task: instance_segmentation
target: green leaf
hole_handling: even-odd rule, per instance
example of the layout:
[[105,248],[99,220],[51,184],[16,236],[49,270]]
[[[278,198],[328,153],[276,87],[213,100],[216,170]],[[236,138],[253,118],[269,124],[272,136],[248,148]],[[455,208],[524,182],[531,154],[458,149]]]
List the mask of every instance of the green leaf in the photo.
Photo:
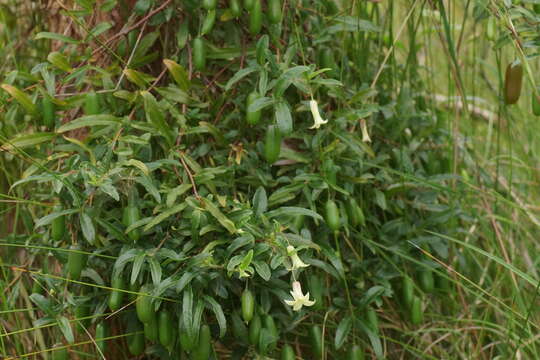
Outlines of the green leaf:
[[257,71],[257,67],[247,67],[242,69],[241,69],[232,76],[227,83],[225,87],[225,91],[226,91],[230,90],[232,86],[248,75],[256,71]]
[[78,209],[67,209],[69,210],[64,210],[56,212],[51,213],[37,220],[34,226],[35,230],[39,227],[49,225],[52,221],[58,217],[68,215],[75,213],[79,211]]
[[347,339],[348,335],[349,334],[352,327],[352,320],[350,317],[346,317],[341,320],[336,331],[334,343],[335,349],[338,350],[341,348]]
[[322,216],[315,212],[311,210],[303,208],[297,207],[281,207],[271,211],[266,214],[267,217],[270,218],[281,216],[285,216],[294,217],[301,215],[309,216],[317,220],[323,220]]
[[58,133],[62,133],[84,127],[107,126],[115,126],[120,125],[120,119],[112,115],[104,114],[100,114],[94,115],[83,116],[61,126],[57,130]]
[[42,143],[49,142],[56,136],[54,133],[48,133],[42,132],[38,133],[19,135],[14,138],[10,139],[3,143],[0,149],[5,150],[21,149],[37,145]]
[[278,127],[280,131],[284,136],[291,133],[293,129],[293,121],[289,106],[285,100],[281,100],[275,104],[275,116]]
[[96,234],[94,225],[92,220],[90,216],[84,211],[80,214],[80,223],[84,238],[92,245],[95,243],[95,236]]
[[72,44],[78,44],[81,42],[75,39],[61,34],[50,32],[40,32],[35,36],[35,40],[44,39],[56,40],[59,41]]
[[164,59],[163,62],[173,77],[173,78],[182,90],[187,92],[192,84],[189,79],[188,74],[184,67],[170,59]]
[[135,284],[141,271],[141,270],[146,258],[146,253],[145,253],[141,251],[134,259],[134,261],[131,274],[130,281],[131,284]]
[[150,266],[150,270],[153,283],[157,286],[161,281],[162,274],[162,270],[161,266],[159,262],[155,257],[150,257],[152,258],[149,258],[148,262]]
[[264,262],[254,261],[253,264],[258,275],[266,281],[269,281],[271,277],[271,272],[270,268],[268,264]]
[[250,249],[246,255],[245,255],[240,264],[238,267],[241,272],[245,271],[249,266],[251,263],[253,256],[253,249]]
[[211,213],[211,215],[215,217],[222,226],[224,227],[232,234],[236,233],[236,228],[233,222],[226,217],[219,209],[219,208],[206,198],[201,199],[204,204],[204,209]]
[[253,199],[253,207],[257,216],[259,216],[265,212],[266,212],[268,204],[267,196],[264,187],[259,187],[255,192]]
[[166,210],[155,217],[143,228],[145,232],[149,230],[160,223],[161,222],[171,216],[180,212],[186,208],[187,204],[187,203],[184,202],[180,204]]
[[10,94],[14,98],[18,101],[20,105],[24,108],[27,113],[34,116],[38,115],[37,107],[32,101],[29,95],[22,91],[16,87],[8,84],[2,84],[0,87]]
[[164,136],[167,141],[169,146],[172,146],[174,142],[174,136],[171,131],[171,129],[165,120],[164,112],[159,106],[156,100],[152,94],[147,91],[142,91],[141,94],[144,100],[144,109],[146,114],[146,118],[148,122],[152,123],[160,132],[162,136]]
[[66,340],[69,344],[73,344],[74,342],[74,337],[72,329],[69,321],[66,317],[62,316],[60,317],[59,317],[57,322],[60,329]]
[[227,326],[226,318],[222,308],[220,304],[213,298],[209,296],[205,295],[204,294],[204,298],[214,313],[220,329],[220,333],[219,337],[221,338],[226,334]]
[[260,97],[251,103],[248,107],[247,112],[255,112],[261,110],[274,104],[275,102],[276,101],[272,98],[268,97]]
[[67,59],[62,53],[58,52],[52,52],[47,56],[47,60],[52,64],[57,67],[57,68],[66,72],[71,72],[72,68]]
[[143,186],[147,191],[149,193],[153,196],[157,203],[161,203],[161,196],[157,188],[154,184],[152,180],[153,179],[148,176],[143,175],[141,176],[134,179],[134,180]]

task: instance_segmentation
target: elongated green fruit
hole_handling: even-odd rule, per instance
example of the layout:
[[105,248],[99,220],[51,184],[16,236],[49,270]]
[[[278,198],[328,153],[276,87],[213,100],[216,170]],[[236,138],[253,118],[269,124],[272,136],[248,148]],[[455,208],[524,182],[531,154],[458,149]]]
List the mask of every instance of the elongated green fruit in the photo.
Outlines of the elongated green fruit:
[[[121,308],[124,296],[124,291],[113,290],[110,292],[108,304],[111,311],[116,311]],[[125,284],[123,279],[121,276],[117,276],[112,279],[111,287],[117,289],[125,289]]]
[[323,355],[322,336],[322,332],[320,326],[316,325],[309,328],[309,338],[311,346],[311,350],[313,355],[313,359],[322,359]]
[[197,71],[202,71],[205,69],[206,65],[206,51],[205,47],[204,42],[201,38],[198,37],[193,40],[192,50],[193,52],[193,60],[194,66]]
[[[123,214],[122,221],[126,228],[130,226],[140,220],[140,212],[138,207],[128,204],[123,210]],[[127,234],[130,239],[134,242],[138,241],[141,237],[141,233],[140,228],[133,229]]]
[[332,200],[328,200],[325,205],[325,219],[328,226],[334,232],[339,230],[340,226],[340,217],[339,210],[336,203]]
[[285,344],[282,349],[280,359],[283,360],[295,360],[296,358],[296,356],[294,350],[292,346],[288,344]]
[[216,8],[217,6],[217,0],[203,0],[202,3],[203,7],[208,10],[212,10]]
[[422,302],[420,297],[416,296],[414,296],[412,301],[410,313],[411,323],[414,325],[418,325],[423,322]]
[[506,104],[509,105],[517,103],[520,97],[522,87],[523,71],[522,65],[519,61],[515,61],[507,66],[505,77],[504,99]]
[[247,344],[248,342],[249,335],[248,334],[248,329],[245,324],[242,320],[240,316],[238,311],[235,311],[232,315],[231,319],[232,321],[232,328],[233,334],[236,340],[240,341],[242,343]]
[[216,18],[216,10],[209,10],[203,22],[203,24],[201,30],[201,36],[210,33],[214,26]]
[[281,0],[268,0],[268,18],[271,23],[275,24],[281,22],[282,18],[282,7]]
[[275,342],[274,340],[270,345],[269,343],[269,349],[272,350],[274,349],[277,343],[277,339],[279,338],[279,333],[273,317],[269,315],[264,315],[262,320],[263,324],[262,323],[263,327],[269,331],[270,335],[275,338]]
[[128,349],[131,354],[135,356],[142,354],[145,348],[145,343],[143,329],[143,325],[137,321],[132,324],[133,325],[128,327],[128,333],[133,334],[128,337]]
[[253,345],[258,345],[259,341],[260,333],[262,326],[261,319],[259,315],[255,314],[252,319],[249,325],[249,342]]
[[56,106],[52,101],[49,96],[45,95],[42,100],[43,124],[47,129],[53,129],[55,125],[56,115]]
[[428,269],[420,270],[419,277],[420,286],[425,293],[429,293],[433,292],[434,288],[434,282],[435,282],[434,278],[433,273],[432,271]]
[[96,331],[95,335],[96,343],[98,347],[104,355],[106,352],[106,341],[104,340],[99,340],[106,338],[108,335],[108,329],[107,324],[104,321],[100,322],[96,325]]
[[144,332],[145,338],[152,342],[157,342],[159,339],[159,335],[158,322],[156,318],[154,317],[153,319],[148,322],[144,323]]
[[82,271],[85,266],[86,260],[86,255],[79,252],[82,250],[80,246],[76,245],[73,245],[69,247],[71,251],[69,252],[67,266],[67,274],[69,279],[74,280],[78,280],[80,277]]
[[402,299],[405,306],[408,310],[410,308],[414,294],[414,286],[413,282],[411,278],[405,275],[402,279]]
[[346,210],[348,218],[349,224],[354,228],[355,228],[360,224],[360,220],[358,214],[357,209],[356,209],[358,205],[354,197],[350,197],[346,203]]
[[167,310],[161,310],[158,315],[159,335],[159,341],[163,346],[168,347],[172,343],[173,339],[173,334],[174,328],[172,318],[170,314]]
[[211,350],[211,334],[209,326],[205,324],[201,327],[199,335],[199,342],[197,348],[193,352],[193,360],[207,360],[210,358]]
[[251,35],[256,35],[261,31],[262,25],[262,9],[261,0],[253,0],[253,4],[249,11],[250,11],[249,20],[249,31]]
[[371,307],[368,307],[366,310],[366,317],[370,327],[375,331],[378,332],[378,319],[376,311]]
[[93,91],[91,91],[87,93],[85,97],[84,110],[85,115],[94,115],[99,114],[100,110],[100,106],[99,101],[98,94]]
[[74,310],[74,315],[75,319],[80,319],[76,321],[76,330],[80,333],[85,333],[84,328],[88,327],[88,326],[90,319],[81,319],[89,316],[90,308],[89,306],[85,304],[80,304],[82,305],[77,305]]
[[57,344],[52,348],[56,348],[52,352],[52,360],[67,360],[68,358],[68,352],[67,348],[63,347],[65,348],[56,349],[63,346],[62,344]]
[[347,354],[347,360],[364,360],[364,353],[361,347],[357,345],[353,345],[349,350]]
[[538,96],[536,96],[533,92],[532,99],[532,111],[535,116],[540,116],[540,100]]
[[246,99],[246,122],[251,125],[255,125],[259,123],[261,116],[261,110],[253,111],[249,111],[249,106],[256,100],[260,97],[258,93],[254,91],[249,94]]
[[242,11],[242,5],[240,0],[230,0],[229,6],[231,14],[235,17],[239,17],[241,15]]
[[265,139],[264,149],[266,161],[271,164],[275,163],[278,159],[280,154],[281,148],[281,135],[277,126],[275,125],[270,125],[267,129]]
[[152,297],[143,295],[142,294],[150,292],[150,287],[147,285],[143,285],[139,291],[141,294],[137,296],[136,304],[136,308],[137,316],[140,321],[145,324],[150,322],[155,319],[155,312]]
[[243,320],[247,323],[249,323],[252,319],[254,314],[255,304],[255,300],[253,295],[251,291],[247,289],[245,290],[244,290],[241,296],[241,304],[242,314]]
[[[64,215],[57,217],[52,221],[51,226],[51,236],[54,241],[59,241],[63,239],[65,232],[66,228],[65,219],[65,215]],[[63,207],[60,205],[58,205],[54,207],[54,212],[58,212],[63,210]]]
[[254,4],[255,0],[244,0],[244,8],[249,11],[251,10]]

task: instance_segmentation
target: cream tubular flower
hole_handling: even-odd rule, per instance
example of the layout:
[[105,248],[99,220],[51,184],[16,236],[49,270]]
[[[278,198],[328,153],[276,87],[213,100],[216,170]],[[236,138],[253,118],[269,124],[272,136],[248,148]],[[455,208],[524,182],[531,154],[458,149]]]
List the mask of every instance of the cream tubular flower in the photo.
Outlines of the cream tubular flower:
[[292,285],[293,289],[290,293],[292,294],[293,300],[285,300],[286,304],[293,307],[293,311],[298,311],[304,306],[311,306],[315,304],[315,301],[309,301],[309,292],[305,295],[303,295],[300,282],[294,281]]
[[309,128],[312,129],[318,129],[321,125],[325,124],[329,121],[327,120],[323,120],[321,116],[320,115],[317,102],[314,100],[310,100],[310,109],[312,113],[314,121],[314,125]]
[[361,119],[360,122],[362,134],[362,141],[365,142],[371,142],[370,136],[369,136],[365,119]]
[[287,253],[290,258],[291,258],[292,266],[291,270],[295,270],[301,268],[308,267],[309,265],[304,263],[299,257],[297,253],[297,252],[293,246],[289,245],[287,248]]

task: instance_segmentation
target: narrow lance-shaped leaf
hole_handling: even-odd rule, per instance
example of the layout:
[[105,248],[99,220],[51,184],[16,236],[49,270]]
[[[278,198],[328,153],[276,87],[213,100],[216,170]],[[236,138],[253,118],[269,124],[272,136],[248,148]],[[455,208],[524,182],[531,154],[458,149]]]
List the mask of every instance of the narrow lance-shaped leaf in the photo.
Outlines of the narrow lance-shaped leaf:
[[141,94],[144,100],[144,108],[146,115],[147,120],[155,126],[165,138],[170,146],[172,146],[174,142],[174,137],[168,124],[166,123],[162,108],[161,110],[156,100],[152,94],[147,91],[142,91]]
[[38,114],[37,107],[32,101],[29,95],[22,91],[16,87],[8,84],[2,84],[0,87],[10,94],[14,98],[18,101],[27,113],[34,116]]

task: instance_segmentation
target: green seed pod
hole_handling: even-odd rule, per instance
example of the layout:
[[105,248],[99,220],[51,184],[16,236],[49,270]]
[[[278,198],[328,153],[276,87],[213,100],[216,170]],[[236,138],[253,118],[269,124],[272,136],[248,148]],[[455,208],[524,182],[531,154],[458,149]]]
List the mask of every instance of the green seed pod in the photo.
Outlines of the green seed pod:
[[131,354],[135,356],[142,354],[145,348],[145,343],[143,329],[143,325],[137,321],[134,321],[128,328],[128,333],[130,333],[133,335],[128,336],[128,349]]
[[347,354],[347,360],[364,360],[364,352],[361,348],[361,347],[357,345],[353,345],[349,350]]
[[371,307],[367,307],[366,312],[366,319],[370,327],[376,332],[378,332],[378,317],[376,311]]
[[540,116],[540,100],[533,92],[532,99],[532,111],[535,116]]
[[70,251],[68,255],[67,270],[67,274],[69,279],[74,280],[78,280],[80,277],[82,271],[85,266],[86,262],[86,254],[78,252],[82,250],[80,246],[76,245],[70,246]]
[[253,111],[249,111],[249,106],[256,100],[260,97],[258,93],[254,91],[254,92],[249,93],[249,94],[246,99],[246,122],[250,125],[255,125],[259,123],[261,116],[261,110]]
[[96,115],[100,113],[100,106],[98,94],[93,91],[91,91],[87,93],[85,97],[84,110],[85,115]]
[[212,10],[216,8],[217,6],[217,0],[202,0],[202,4],[205,9],[208,10]]
[[283,360],[295,360],[296,358],[296,356],[294,350],[292,346],[288,344],[285,344],[282,349],[280,359]]
[[523,69],[522,65],[519,61],[515,61],[508,65],[506,71],[505,77],[504,98],[507,105],[515,104],[519,99],[521,93],[522,85],[523,73]]
[[339,209],[334,201],[330,200],[328,200],[325,205],[325,219],[328,227],[334,232],[338,231],[340,227],[340,216]]
[[411,278],[405,275],[402,279],[402,299],[406,309],[409,309],[411,305],[414,294],[414,284]]
[[270,22],[271,23],[275,24],[281,22],[282,18],[282,7],[281,0],[268,0],[268,18]]
[[66,347],[62,347],[64,346],[61,344],[57,344],[52,348],[56,349],[52,351],[52,360],[67,360],[68,358],[68,351]]
[[156,318],[154,317],[153,319],[148,322],[144,323],[144,332],[145,338],[152,342],[153,343],[157,342],[159,339],[159,333],[158,322]]
[[261,31],[262,25],[262,9],[261,0],[253,0],[253,4],[249,11],[250,11],[249,18],[249,31],[251,35],[256,35]]
[[252,319],[254,314],[255,304],[255,299],[251,291],[247,289],[245,290],[244,290],[241,296],[241,304],[242,314],[243,320],[247,323],[249,323]]
[[242,5],[240,0],[230,0],[229,7],[231,14],[236,18],[240,16],[242,12]]
[[356,228],[360,223],[359,215],[357,211],[358,204],[357,203],[354,197],[349,197],[348,201],[346,202],[346,206],[345,206],[348,218],[349,224],[354,228]]
[[214,26],[216,18],[216,10],[209,10],[203,22],[201,30],[201,36],[210,33]]
[[[51,226],[51,236],[54,241],[59,241],[63,239],[66,229],[65,219],[65,215],[64,215],[57,217],[52,221]],[[63,207],[60,205],[56,205],[53,210],[54,212],[58,212],[63,210]]]
[[279,339],[279,333],[273,317],[269,315],[264,315],[262,319],[262,322],[263,328],[267,329],[267,330],[271,336],[275,338],[276,340],[269,344],[268,347],[271,350],[275,349],[277,343],[277,339]]
[[279,158],[280,153],[281,149],[281,135],[277,126],[275,125],[270,125],[267,129],[264,148],[265,157],[268,163],[271,164],[275,163]]
[[159,341],[164,347],[168,347],[172,343],[173,339],[173,334],[174,328],[172,318],[170,314],[167,310],[163,310],[158,313],[159,331]]
[[418,325],[423,322],[422,302],[419,296],[414,296],[411,305],[410,315],[411,319],[411,323],[414,325]]
[[[121,308],[124,295],[124,291],[112,290],[110,293],[108,303],[109,307],[112,312],[116,311]],[[115,276],[112,281],[111,287],[117,289],[125,289],[125,284],[123,278],[120,276]]]
[[244,8],[249,11],[251,10],[254,4],[255,0],[244,0]]
[[239,313],[236,311],[232,314],[231,318],[232,322],[232,328],[233,334],[236,340],[242,343],[247,344],[247,341],[249,337],[248,332],[248,330],[245,324],[240,317]]
[[104,354],[106,353],[106,341],[104,340],[99,340],[106,338],[108,335],[108,329],[107,324],[103,321],[99,322],[96,326],[96,330],[95,335],[96,343],[101,352]]
[[253,345],[258,345],[259,341],[260,333],[262,326],[261,319],[259,315],[255,314],[252,319],[249,325],[249,342]]
[[90,308],[88,305],[84,304],[79,304],[81,305],[77,305],[74,309],[74,315],[75,319],[79,319],[76,322],[76,330],[80,333],[85,334],[84,328],[87,328],[89,324],[90,319],[81,319],[87,317],[88,317],[90,312]]
[[[122,222],[127,228],[133,224],[140,220],[140,212],[138,207],[128,204],[123,210]],[[140,228],[136,228],[131,230],[127,235],[133,242],[137,242],[141,236],[141,232]]]
[[313,359],[322,359],[323,357],[323,348],[322,344],[323,344],[322,332],[320,326],[316,325],[315,325],[309,328],[309,338],[311,346],[311,351],[313,355]]
[[424,292],[428,293],[432,293],[434,289],[434,279],[433,272],[428,269],[424,269],[419,272],[419,280],[420,286]]
[[155,320],[155,311],[153,303],[153,299],[149,296],[141,295],[150,292],[150,285],[143,285],[139,291],[141,294],[137,296],[136,305],[136,310],[138,318],[141,322],[145,324]]
[[193,352],[193,360],[206,360],[210,359],[211,349],[212,344],[211,343],[211,334],[209,326],[205,324],[201,327],[199,337],[199,341],[198,345]]
[[193,60],[194,66],[197,71],[204,71],[204,70],[206,66],[206,51],[205,47],[204,42],[201,38],[198,37],[193,40],[192,51],[193,49]]
[[43,98],[42,103],[42,108],[43,126],[44,126],[48,129],[54,129],[56,118],[56,106],[49,96],[46,94]]

